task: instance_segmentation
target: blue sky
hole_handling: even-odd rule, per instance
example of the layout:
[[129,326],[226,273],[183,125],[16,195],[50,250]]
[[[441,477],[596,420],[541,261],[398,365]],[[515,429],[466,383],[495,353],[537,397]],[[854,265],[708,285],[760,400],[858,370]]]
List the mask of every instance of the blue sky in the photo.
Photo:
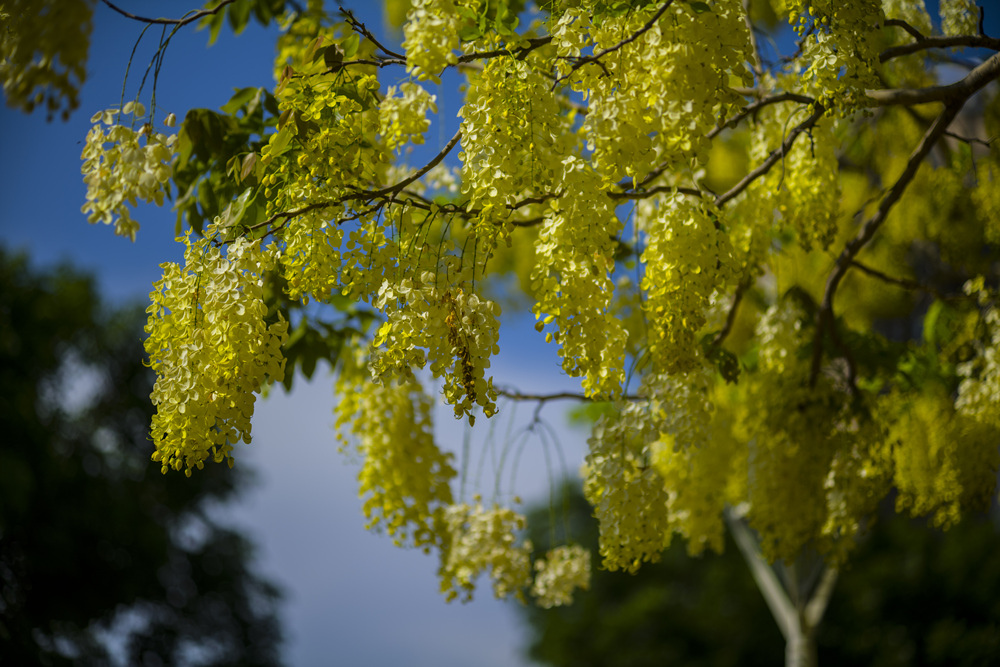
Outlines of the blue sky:
[[[512,667],[526,663],[521,657],[524,640],[514,605],[493,601],[487,580],[482,582],[475,602],[447,604],[438,592],[435,557],[393,547],[389,539],[366,531],[356,491],[356,467],[338,453],[332,431],[332,379],[320,370],[310,383],[298,381],[290,396],[279,390],[257,404],[253,447],[239,446],[237,463],[255,469],[259,481],[239,506],[222,510],[223,518],[246,528],[259,546],[259,568],[286,591],[283,617],[288,638],[284,652],[290,665],[372,665]],[[162,262],[181,259],[180,246],[173,241],[174,215],[169,209],[141,206],[134,217],[142,224],[135,243],[114,235],[111,227],[88,225],[80,210],[86,191],[80,172],[80,154],[93,112],[118,105],[126,63],[140,27],[98,3],[86,82],[79,109],[68,122],[46,122],[43,114],[29,116],[3,106],[0,113],[0,242],[8,249],[25,250],[40,267],[66,261],[94,273],[103,294],[110,302],[145,301]],[[190,107],[219,108],[238,87],[271,85],[274,30],[266,31],[252,24],[238,38],[224,31],[215,45],[207,48],[207,33],[185,29],[174,38],[162,70],[157,93],[158,107],[181,118]],[[554,352],[524,319],[526,334],[501,334],[501,355],[493,367],[498,383],[538,392],[572,389],[577,385],[562,374]],[[529,442],[518,473],[517,491],[529,502],[546,500],[548,476],[539,441]],[[563,428],[562,406],[552,405],[544,413],[560,431],[571,474],[582,460],[586,436]],[[464,431],[445,408],[438,416],[438,440],[444,448],[459,451]],[[123,0],[120,5],[134,12],[180,14],[190,7],[186,2],[156,3]],[[355,4],[356,14],[372,28],[381,30],[380,3]],[[132,77],[147,64],[155,42],[151,31],[137,54]],[[458,94],[438,98],[441,112],[453,118],[458,109]],[[492,493],[492,473],[488,462],[482,485],[469,490]],[[482,451],[482,437],[475,436],[472,451]],[[130,79],[128,92],[133,95],[138,79]]]

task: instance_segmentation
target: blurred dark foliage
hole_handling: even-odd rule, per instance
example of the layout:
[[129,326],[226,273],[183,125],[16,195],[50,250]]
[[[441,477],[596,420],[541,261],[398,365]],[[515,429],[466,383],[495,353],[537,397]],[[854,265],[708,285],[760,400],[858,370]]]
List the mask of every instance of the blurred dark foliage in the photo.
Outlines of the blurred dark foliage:
[[[564,667],[636,667],[674,665],[689,667],[764,667],[784,664],[784,640],[735,543],[727,536],[725,553],[688,557],[683,540],[676,539],[658,564],[645,564],[636,575],[601,570],[598,566],[596,519],[578,487],[567,483],[556,496],[555,511],[539,507],[529,514],[530,537],[540,556],[552,542],[565,543],[566,527],[575,541],[591,549],[595,558],[591,590],[578,593],[572,606],[547,610],[528,605],[522,609],[530,630],[529,656],[539,663]],[[1000,666],[1000,530],[985,516],[971,517],[944,533],[892,512],[891,498],[839,577],[817,637],[819,667]]]
[[25,258],[0,252],[0,665],[279,665],[280,628],[276,610],[278,590],[251,570],[252,547],[242,534],[215,524],[206,510],[234,498],[244,479],[243,470],[211,465],[190,479],[178,474],[163,475],[150,459],[151,371],[142,364],[143,312],[138,308],[111,311],[102,307],[90,279],[68,268],[36,273]]

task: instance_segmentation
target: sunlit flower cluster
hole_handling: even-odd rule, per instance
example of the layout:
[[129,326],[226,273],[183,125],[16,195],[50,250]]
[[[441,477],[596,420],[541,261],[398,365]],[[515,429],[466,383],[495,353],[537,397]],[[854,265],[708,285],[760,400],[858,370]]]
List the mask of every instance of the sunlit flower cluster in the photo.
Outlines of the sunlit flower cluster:
[[28,112],[39,106],[44,106],[50,118],[61,109],[64,121],[78,105],[78,91],[84,80],[92,21],[94,0],[5,0],[0,7],[0,73],[6,103]]
[[192,468],[201,468],[208,457],[218,462],[228,459],[232,466],[232,447],[238,440],[250,444],[255,395],[266,383],[283,379],[284,359],[280,349],[287,337],[287,322],[280,319],[270,324],[265,321],[266,309],[262,299],[264,270],[273,263],[273,253],[262,249],[259,241],[236,240],[225,255],[206,238],[191,242],[190,237],[181,238],[186,247],[184,267],[172,262],[162,265],[164,277],[153,286],[145,347],[157,379],[150,399],[156,407],[150,435],[156,448],[153,459],[160,462],[164,472],[172,468],[190,474]]
[[[412,545],[420,547],[439,546],[444,507],[452,503],[450,481],[456,474],[450,463],[451,455],[442,453],[434,443],[431,415],[433,403],[416,381],[408,380],[373,384],[364,377],[357,377],[357,382],[337,382],[341,399],[337,409],[342,441],[346,442],[351,435],[363,462],[359,474],[359,492],[364,501],[363,511],[369,520],[368,528],[382,528],[400,545]],[[349,372],[341,377],[352,378]]]
[[437,112],[435,97],[418,84],[411,82],[403,82],[398,90],[394,87],[389,88],[379,108],[380,133],[384,138],[389,149],[393,150],[407,143],[422,144],[424,140],[423,135],[431,125],[427,117],[428,111]]
[[407,57],[407,70],[421,80],[429,79],[439,83],[441,73],[447,65],[457,63],[456,51],[459,47],[458,31],[461,22],[453,0],[415,0],[412,4],[404,30],[403,46]]
[[525,528],[525,518],[511,509],[495,506],[486,510],[479,501],[473,506],[463,503],[450,506],[445,513],[446,530],[450,540],[442,551],[440,572],[441,589],[449,601],[458,597],[468,601],[475,589],[476,580],[481,573],[489,571],[496,597],[503,598],[513,595],[524,602],[524,590],[531,582],[530,543],[517,544],[517,532]]
[[589,590],[591,573],[591,552],[579,545],[557,547],[548,551],[543,559],[537,560],[534,565],[536,573],[531,591],[537,605],[544,608],[573,604],[573,593],[578,589]]
[[800,76],[824,104],[829,104],[843,110],[853,110],[863,99],[865,89],[880,87],[875,68],[878,61],[880,43],[877,36],[884,19],[880,0],[857,0],[850,2],[835,0],[796,0],[790,3],[790,19],[804,40],[802,59],[809,64]]
[[599,524],[599,548],[604,567],[610,570],[623,569],[634,574],[643,562],[656,562],[670,542],[672,534],[668,512],[669,496],[662,479],[652,467],[650,446],[659,436],[644,404],[628,403],[621,406],[616,415],[603,417],[594,425],[588,444],[589,449],[584,468],[584,494],[592,505]]
[[975,0],[940,0],[940,9],[942,33],[947,36],[968,35],[975,35],[980,33],[978,27],[980,15],[979,8]]
[[169,188],[168,182],[172,174],[173,147],[177,136],[154,132],[149,124],[142,124],[137,132],[132,126],[118,124],[122,115],[133,115],[133,124],[141,121],[146,111],[141,104],[129,102],[120,111],[113,109],[95,114],[90,121],[94,124],[88,134],[82,155],[84,182],[88,185],[87,202],[82,208],[90,223],[114,224],[116,234],[129,237],[133,242],[140,224],[132,218],[128,206],[135,206],[138,201],[151,202],[162,205]]
[[650,324],[649,345],[657,371],[682,372],[692,369],[699,363],[700,348],[697,335],[706,321],[706,311],[715,292],[728,286],[735,278],[736,266],[728,236],[722,231],[719,213],[677,192],[663,199],[656,214],[645,222],[646,246],[642,255],[645,271],[641,285],[648,295],[645,310]]
[[498,333],[500,309],[498,305],[462,288],[439,290],[433,285],[433,275],[424,275],[423,281],[404,278],[397,286],[385,281],[373,304],[387,314],[387,320],[381,327],[375,337],[370,365],[373,377],[379,381],[407,375],[429,363],[433,376],[444,380],[443,393],[446,401],[454,407],[456,417],[468,416],[474,422],[473,411],[478,405],[487,417],[495,414],[497,394],[490,377],[486,377],[491,357],[498,352]]
[[582,376],[584,392],[591,396],[613,396],[619,393],[624,377],[624,357],[626,334],[620,321],[611,314],[610,305],[615,290],[611,275],[614,269],[614,239],[622,225],[599,188],[600,180],[582,160],[569,157],[566,161],[563,182],[566,193],[551,202],[535,246],[536,263],[531,278],[537,301],[534,309],[540,331],[548,323],[555,323],[556,331],[546,337],[559,343],[563,369],[571,376]]

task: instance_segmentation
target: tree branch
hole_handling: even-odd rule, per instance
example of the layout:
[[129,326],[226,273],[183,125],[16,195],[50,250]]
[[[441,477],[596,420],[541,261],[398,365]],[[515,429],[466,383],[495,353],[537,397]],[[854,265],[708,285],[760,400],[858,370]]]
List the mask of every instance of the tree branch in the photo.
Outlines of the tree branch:
[[215,7],[211,9],[205,9],[199,10],[190,15],[180,19],[154,18],[149,18],[136,15],[126,11],[118,7],[108,0],[102,0],[106,6],[125,17],[130,19],[149,24],[183,26],[198,20],[206,16],[214,15],[226,6],[236,1],[234,0],[223,0]]
[[[793,101],[802,104],[816,104],[816,99],[804,95],[788,92],[786,92],[762,98],[755,102],[750,104],[742,109],[737,115],[714,128],[705,136],[709,139],[713,139],[721,133],[726,128],[734,127],[748,116],[771,104],[789,101]],[[741,91],[741,93],[752,94],[752,91]]]
[[748,280],[744,279],[737,287],[732,304],[727,314],[726,322],[723,327],[712,341],[712,345],[718,347],[723,343],[731,331],[735,322],[738,309],[744,294],[749,285]]
[[406,57],[389,49],[379,42],[377,38],[368,30],[364,23],[357,20],[351,10],[345,9],[342,5],[337,8],[345,17],[348,23],[353,30],[369,40],[384,53],[394,59],[402,60],[405,64]]
[[873,106],[912,105],[934,102],[951,102],[957,100],[964,100],[1000,75],[1000,53],[997,53],[973,69],[966,77],[952,84],[915,89],[901,89],[867,90],[866,94]]
[[904,21],[894,19],[885,21],[885,26],[896,26],[901,27],[914,37],[916,41],[909,43],[888,48],[880,53],[879,62],[885,62],[891,59],[929,49],[959,47],[986,48],[994,50],[1000,50],[1000,39],[992,38],[985,35],[937,36],[926,37]]
[[898,286],[904,289],[916,290],[928,293],[940,298],[944,296],[940,291],[928,285],[923,284],[914,280],[894,277],[867,265],[853,258],[850,264],[850,268],[855,268],[868,275],[884,282]]
[[[557,400],[575,400],[583,402],[600,402],[600,399],[589,397],[582,393],[570,392],[559,392],[548,394],[530,394],[501,389],[497,390],[498,395],[516,401],[533,401],[541,403]],[[624,400],[641,400],[644,398],[639,396],[627,394],[621,397]]]
[[807,119],[791,130],[780,147],[771,152],[768,156],[759,166],[749,173],[729,190],[715,199],[715,206],[720,207],[743,192],[751,183],[769,171],[776,162],[787,155],[798,136],[803,132],[808,130],[814,126],[824,114],[826,110],[823,106],[817,103],[814,111]]
[[835,262],[834,268],[827,280],[823,298],[817,316],[816,331],[811,368],[810,383],[814,386],[819,374],[823,351],[823,331],[834,323],[833,300],[839,284],[861,250],[871,239],[887,217],[890,210],[901,197],[906,188],[913,178],[922,162],[963,106],[964,100],[947,106],[935,120],[909,158],[905,169],[882,200],[876,212],[864,224],[855,238],[847,243]]

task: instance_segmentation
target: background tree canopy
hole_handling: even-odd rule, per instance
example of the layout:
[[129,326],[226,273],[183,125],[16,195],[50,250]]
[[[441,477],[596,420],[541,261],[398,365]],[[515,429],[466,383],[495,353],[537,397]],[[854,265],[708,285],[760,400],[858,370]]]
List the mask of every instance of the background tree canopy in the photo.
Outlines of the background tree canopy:
[[[279,591],[251,570],[251,546],[241,534],[214,523],[207,509],[233,500],[247,473],[212,469],[195,481],[161,475],[149,465],[148,421],[152,412],[148,398],[154,377],[141,362],[141,309],[110,311],[102,306],[88,278],[66,267],[43,272],[33,269],[26,258],[1,251],[0,266],[0,422],[5,430],[0,446],[0,663],[14,665],[277,665],[281,633],[275,607]],[[109,651],[109,636],[124,652]]]

